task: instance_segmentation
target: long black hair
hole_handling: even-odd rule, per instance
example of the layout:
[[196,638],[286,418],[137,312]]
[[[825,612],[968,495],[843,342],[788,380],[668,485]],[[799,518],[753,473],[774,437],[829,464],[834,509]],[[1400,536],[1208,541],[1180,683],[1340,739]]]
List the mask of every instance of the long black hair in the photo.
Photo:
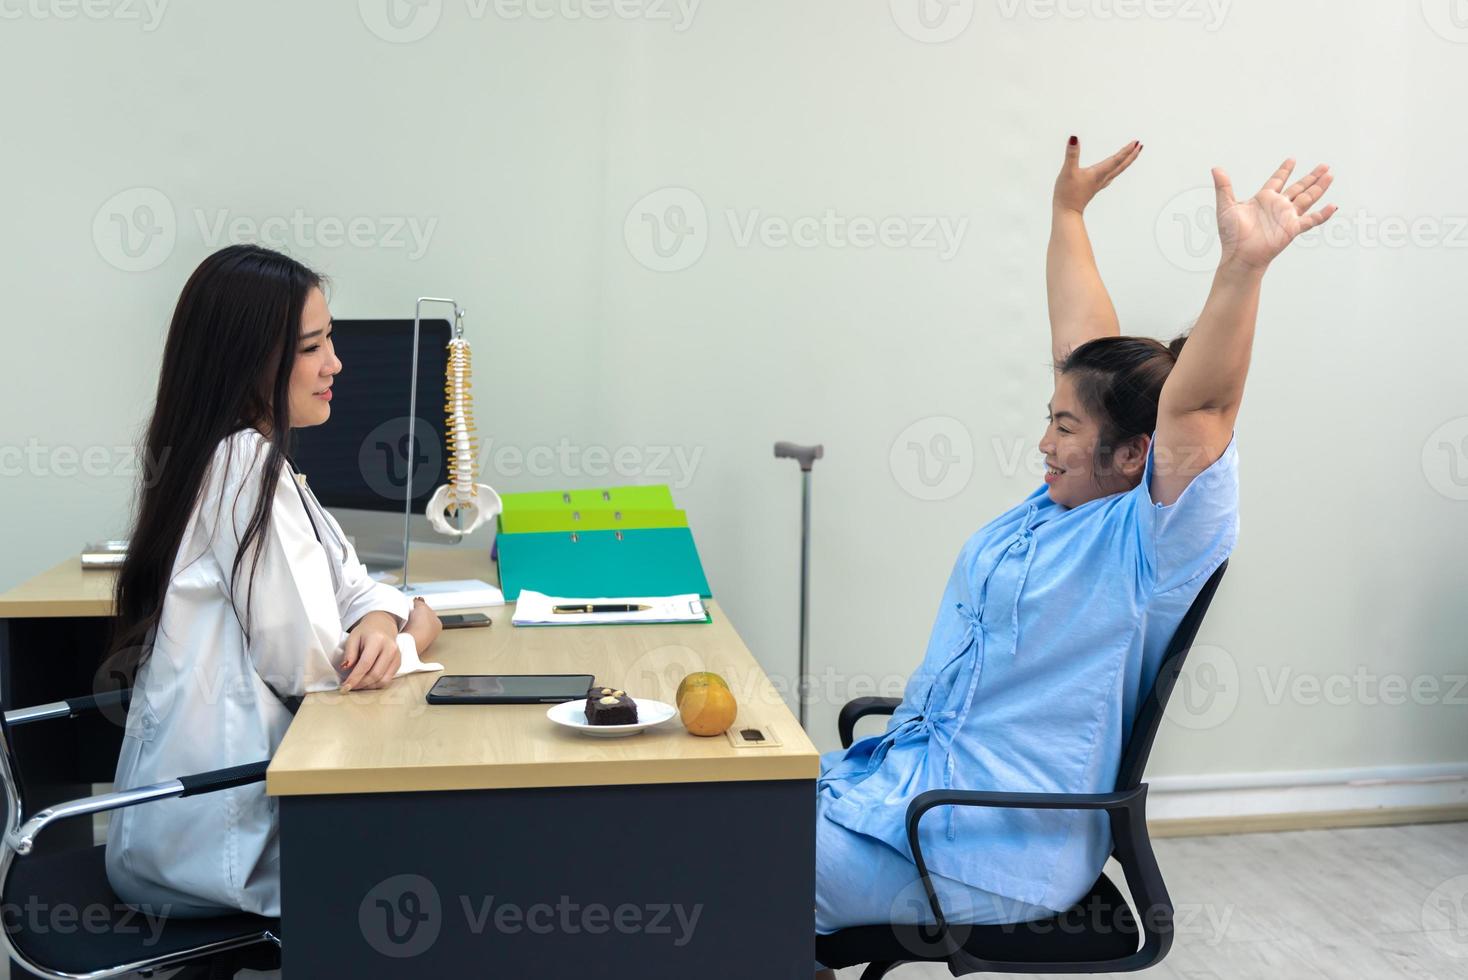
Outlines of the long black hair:
[[[290,446],[289,383],[297,351],[303,309],[311,290],[322,285],[322,277],[290,257],[256,245],[232,245],[207,257],[189,277],[176,306],[165,344],[157,392],[142,451],[155,466],[139,487],[127,555],[116,580],[113,628],[105,675],[129,686],[151,651],[150,633],[158,624],[177,553],[218,446],[229,436],[248,427],[266,428],[267,451],[256,504],[230,571],[230,584],[236,582],[251,544],[268,533],[274,490]],[[262,549],[255,548],[250,573],[251,587]],[[248,589],[245,616],[240,620],[248,636]]]
[[1099,423],[1100,429],[1094,461],[1093,478],[1099,483],[1102,474],[1111,473],[1116,451],[1129,441],[1141,436],[1149,436],[1155,431],[1161,391],[1187,339],[1183,334],[1166,344],[1152,338],[1128,336],[1111,336],[1094,339],[1077,347],[1058,366],[1060,373],[1071,378],[1083,407]]

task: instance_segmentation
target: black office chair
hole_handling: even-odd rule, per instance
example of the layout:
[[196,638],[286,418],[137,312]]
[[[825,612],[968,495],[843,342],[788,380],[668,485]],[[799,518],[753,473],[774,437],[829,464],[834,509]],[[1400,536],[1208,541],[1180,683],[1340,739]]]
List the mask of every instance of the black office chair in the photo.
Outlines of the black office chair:
[[[149,976],[158,969],[184,967],[179,978],[227,978],[246,968],[265,970],[279,968],[280,920],[242,913],[210,918],[155,918],[148,920],[128,909],[107,883],[102,845],[48,854],[34,854],[35,839],[50,823],[172,797],[187,797],[263,780],[269,760],[44,807],[24,823],[18,762],[12,756],[10,729],[14,726],[71,718],[95,711],[126,707],[131,692],[120,690],[0,714],[0,771],[8,810],[0,858],[1,942],[12,959],[37,976],[66,980],[112,977],[133,973]],[[66,909],[64,921],[53,913]]]
[[[878,980],[903,963],[945,961],[954,977],[977,973],[1092,973],[1137,971],[1153,966],[1167,955],[1173,940],[1173,908],[1152,850],[1145,819],[1146,785],[1141,779],[1167,703],[1202,620],[1228,565],[1226,559],[1204,585],[1172,637],[1153,687],[1139,710],[1121,764],[1114,793],[1064,794],[933,790],[916,795],[907,809],[907,835],[936,923],[927,925],[876,924],[853,927],[816,937],[816,959],[832,969],[869,963],[860,980]],[[1026,923],[991,925],[947,924],[930,879],[917,832],[922,816],[935,807],[949,805],[1050,809],[1105,809],[1109,815],[1115,855],[1140,914],[1133,910],[1103,871],[1084,899],[1058,916]],[[901,701],[891,698],[858,698],[843,706],[838,723],[843,748],[851,745],[856,721],[867,715],[892,714]]]

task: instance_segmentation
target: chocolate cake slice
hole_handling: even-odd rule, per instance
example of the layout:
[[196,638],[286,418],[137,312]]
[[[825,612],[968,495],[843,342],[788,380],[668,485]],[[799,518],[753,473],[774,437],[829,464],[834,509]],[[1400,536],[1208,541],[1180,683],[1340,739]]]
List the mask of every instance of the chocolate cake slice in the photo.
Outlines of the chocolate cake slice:
[[589,725],[612,725],[635,724],[638,719],[636,703],[625,692],[618,689],[602,686],[589,690],[585,708],[586,717]]

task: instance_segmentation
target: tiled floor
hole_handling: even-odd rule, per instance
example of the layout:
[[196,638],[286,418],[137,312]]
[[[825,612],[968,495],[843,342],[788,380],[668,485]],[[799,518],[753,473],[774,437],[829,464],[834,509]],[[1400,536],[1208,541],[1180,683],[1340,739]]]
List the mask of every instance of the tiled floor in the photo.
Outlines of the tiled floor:
[[[1157,840],[1154,846],[1178,914],[1176,942],[1170,955],[1145,976],[1162,980],[1235,980],[1316,978],[1446,980],[1468,978],[1468,823]],[[951,976],[941,964],[902,966],[889,975],[894,980],[935,980]],[[839,971],[840,980],[857,980],[860,968]]]
[[[1155,847],[1177,911],[1177,940],[1168,959],[1145,975],[1158,980],[1262,980],[1309,978],[1446,980],[1468,978],[1468,823],[1158,840]],[[905,965],[889,975],[897,980],[935,980],[951,976],[942,965]],[[857,980],[861,969],[841,970],[841,980]]]

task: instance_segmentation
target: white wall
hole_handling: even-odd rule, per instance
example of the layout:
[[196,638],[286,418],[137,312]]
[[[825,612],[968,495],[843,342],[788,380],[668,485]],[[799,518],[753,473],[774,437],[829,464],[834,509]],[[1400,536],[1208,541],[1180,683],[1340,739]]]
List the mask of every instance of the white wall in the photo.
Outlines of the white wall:
[[[605,20],[571,19],[598,0],[526,3],[431,0],[395,35],[383,4],[183,3],[72,8],[63,0],[0,0],[0,69],[6,82],[4,391],[0,421],[6,542],[0,584],[6,588],[124,526],[130,479],[100,459],[131,442],[147,412],[170,305],[194,264],[233,237],[213,222],[303,215],[313,229],[286,232],[288,250],[332,276],[338,317],[408,315],[417,294],[453,294],[471,311],[481,426],[497,445],[624,449],[645,454],[641,479],[683,482],[678,467],[651,468],[663,446],[698,462],[680,488],[717,594],[771,674],[794,672],[798,471],[770,456],[776,438],[826,443],[816,475],[812,659],[840,676],[812,716],[819,745],[833,747],[837,705],[872,680],[894,693],[920,656],[946,574],[965,536],[1036,485],[1035,449],[1050,388],[1042,275],[1050,186],[1066,135],[1079,132],[1088,161],[1135,137],[1147,143],[1141,159],[1094,207],[1092,234],[1126,331],[1169,337],[1192,322],[1206,294],[1207,171],[1218,163],[1252,192],[1286,154],[1334,166],[1332,241],[1294,247],[1269,275],[1240,433],[1242,542],[1200,642],[1191,711],[1167,727],[1152,769],[1164,775],[1460,763],[1468,756],[1464,581],[1468,566],[1468,401],[1463,384],[1468,197],[1460,176],[1468,139],[1452,107],[1468,76],[1468,36],[1441,3],[1151,3],[1122,1],[952,3],[929,44],[908,0],[709,0],[681,11],[671,0],[622,0]],[[787,223],[830,211],[842,220],[891,218],[890,236],[942,219],[964,230],[952,255],[924,244],[847,247],[829,230],[812,249],[739,238],[751,216]],[[400,218],[428,231],[426,248],[334,244],[315,223],[360,218],[380,238]],[[661,272],[642,213],[669,220],[680,203],[694,231]],[[583,466],[546,476],[487,472],[501,491],[605,483]],[[139,218],[144,203],[165,233],[129,260],[113,217]],[[1381,674],[1439,686],[1397,705]]]

